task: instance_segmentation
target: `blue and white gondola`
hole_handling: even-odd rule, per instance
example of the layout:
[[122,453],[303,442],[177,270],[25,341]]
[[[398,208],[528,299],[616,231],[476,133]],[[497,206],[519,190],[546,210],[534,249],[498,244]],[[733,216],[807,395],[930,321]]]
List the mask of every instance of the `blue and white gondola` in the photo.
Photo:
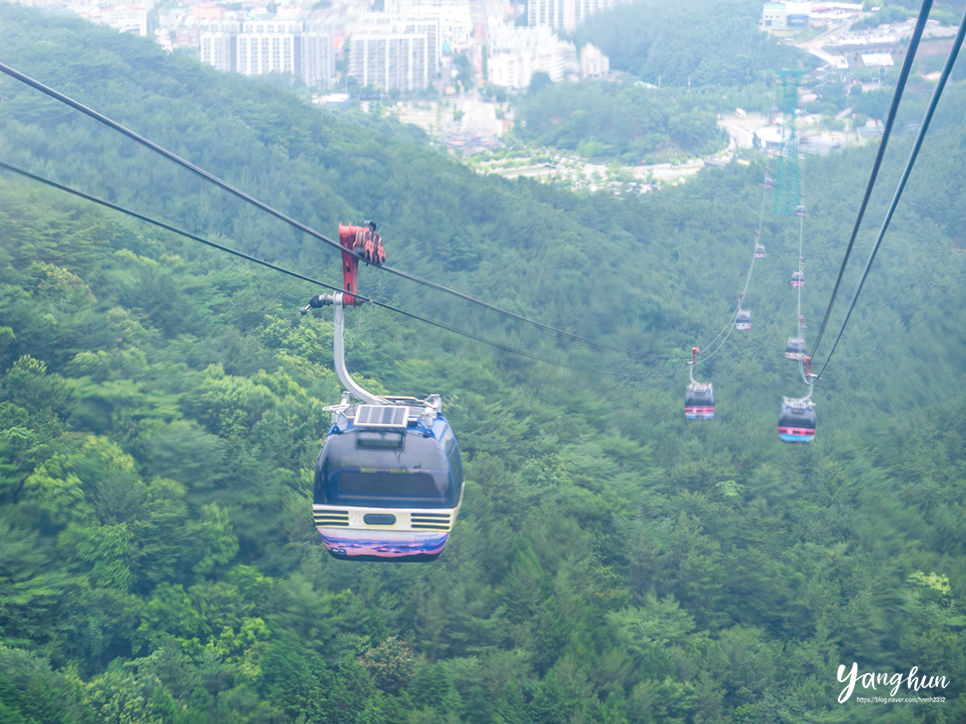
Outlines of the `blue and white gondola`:
[[787,443],[810,443],[814,440],[816,432],[816,417],[814,404],[810,398],[796,399],[784,397],[781,409],[777,429],[780,440]]

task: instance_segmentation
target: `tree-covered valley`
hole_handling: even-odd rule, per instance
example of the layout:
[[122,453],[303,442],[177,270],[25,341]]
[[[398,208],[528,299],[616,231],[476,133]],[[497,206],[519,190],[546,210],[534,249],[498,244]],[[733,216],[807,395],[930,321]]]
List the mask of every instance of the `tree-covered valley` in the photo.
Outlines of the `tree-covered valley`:
[[517,99],[514,107],[519,122],[513,134],[523,142],[570,151],[587,158],[618,158],[632,164],[677,154],[690,155],[710,154],[727,148],[728,134],[717,126],[716,108],[704,99],[691,98],[690,94],[667,92],[657,95],[622,84],[585,81],[576,85],[568,83],[550,85]]
[[[843,722],[966,722],[966,398],[961,387],[966,357],[965,247],[966,85],[951,86],[842,343],[815,391],[819,435],[811,446],[782,446],[774,432],[781,397],[806,394],[796,367],[782,355],[797,320],[788,278],[798,257],[798,220],[768,216],[747,302],[755,323],[694,373],[715,385],[718,413],[707,424],[684,420],[682,362],[693,345],[705,346],[729,318],[750,259],[762,196],[763,156],[703,172],[683,186],[635,198],[572,194],[537,184],[477,175],[408,126],[359,113],[322,111],[269,84],[225,75],[136,37],[7,4],[0,5],[0,60],[97,109],[331,237],[341,223],[377,220],[392,264],[568,331],[673,361],[647,361],[558,338],[365,267],[360,291],[497,342],[603,373],[547,366],[369,306],[349,311],[348,366],[368,387],[398,394],[440,393],[463,452],[467,483],[459,519],[440,560],[430,564],[345,563],[328,557],[311,520],[312,470],[340,389],[333,367],[330,313],[300,316],[297,310],[321,290],[0,171],[0,721],[10,724],[128,722],[580,724]],[[325,281],[339,284],[339,261],[331,250],[6,76],[0,82],[0,159]],[[804,312],[813,335],[827,302],[876,150],[872,146],[802,163],[806,195]],[[862,672],[920,672],[948,679],[941,703],[887,704],[839,703],[838,666],[855,662]],[[911,143],[893,140],[855,252],[864,260]]]
[[814,60],[796,48],[767,33],[760,32],[757,26],[762,10],[762,3],[752,0],[733,0],[726,2],[711,0],[693,0],[687,3],[668,3],[661,0],[633,0],[592,15],[575,33],[579,43],[592,42],[608,55],[614,68],[630,73],[647,82],[671,86],[706,85],[732,86],[753,83],[763,72],[783,67],[814,67]]

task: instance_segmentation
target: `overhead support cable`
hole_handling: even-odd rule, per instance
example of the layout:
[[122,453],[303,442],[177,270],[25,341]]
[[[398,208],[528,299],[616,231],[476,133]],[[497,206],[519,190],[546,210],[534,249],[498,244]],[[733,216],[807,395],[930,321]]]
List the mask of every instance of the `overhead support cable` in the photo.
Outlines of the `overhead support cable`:
[[905,167],[877,236],[849,302],[846,313],[834,342],[821,368],[814,378],[818,380],[824,372],[842,336],[885,234],[888,228],[916,160],[933,115],[966,35],[966,12],[964,12],[960,25],[933,93],[920,125],[917,135]]
[[[53,188],[140,220],[214,249],[326,289],[342,292],[342,288],[322,281],[204,238],[187,231],[127,208],[99,198],[45,178],[13,164],[0,160],[0,167]],[[552,359],[483,338],[475,334],[422,316],[357,292],[352,293],[356,298],[401,315],[439,328],[508,353],[526,357],[546,364],[594,374],[622,378],[639,379],[669,376],[685,371],[687,367],[682,367],[665,373],[631,374],[593,369]],[[683,355],[679,357],[668,357],[668,359],[686,359]]]
[[[290,276],[339,292],[343,291],[341,287],[332,285],[287,269],[237,250],[214,242],[135,211],[112,203],[42,177],[13,164],[0,160],[0,167],[48,186],[110,209],[127,215],[215,249],[252,262]],[[354,295],[368,301],[372,300],[359,294]]]
[[[804,340],[804,329],[802,312],[801,308],[802,290],[804,286],[804,256],[803,251],[805,208],[804,177],[804,164],[802,164],[802,172],[800,178],[800,203],[803,213],[799,218],[800,223],[799,236],[799,265],[798,270],[802,275],[801,284],[797,289],[797,313],[796,322],[799,336]],[[806,363],[803,356],[799,356],[798,361],[799,374],[803,382],[808,388],[808,395],[803,399],[810,400],[812,393],[814,380],[810,375],[810,363],[806,371]]]
[[749,290],[756,258],[757,248],[763,226],[768,177],[768,168],[766,163],[762,192],[762,200],[760,208],[758,225],[755,234],[755,247],[746,277],[744,288],[740,293],[738,303],[725,325],[711,341],[700,349],[706,350],[711,347],[724,335],[720,343],[711,352],[704,354],[699,360],[693,357],[690,366],[693,381],[693,367],[702,364],[716,355],[722,348],[734,330],[738,314],[742,311],[741,306],[743,300]]
[[[726,323],[714,338],[701,349],[706,349],[710,347],[725,333],[725,338],[722,342],[722,344],[726,341],[728,336],[730,336],[730,329],[732,329],[737,315],[740,310],[740,308],[737,304],[734,310]],[[696,363],[700,365],[700,361]],[[716,351],[721,345],[719,345]]]
[[[765,205],[767,194],[768,166],[766,161],[766,163],[762,188],[762,199],[759,212],[759,219],[755,235],[755,248],[759,243],[765,215]],[[752,258],[746,277],[745,284],[742,292],[739,296],[740,301],[746,296],[749,289],[756,258],[755,251],[753,251]]]
[[712,358],[725,344],[735,328],[735,319],[736,319],[738,310],[736,310],[726,326],[727,332],[724,337],[715,349],[709,353],[703,356],[701,360],[697,360],[693,363],[696,365],[700,364]]
[[827,326],[840,284],[871,196],[890,137],[900,102],[932,4],[933,0],[923,0],[918,18],[908,46],[888,115],[884,126],[883,135],[863,198],[824,316],[812,348],[811,357],[815,356]]
[[[367,263],[362,255],[344,247],[337,241],[332,239],[248,194],[229,183],[108,117],[7,65],[0,63],[0,71],[21,82],[113,129],[138,143],[163,156],[231,194],[328,245],[343,253],[347,253]],[[374,265],[379,269],[447,294],[546,331],[596,347],[644,359],[671,359],[666,356],[630,350],[594,340],[538,321],[499,307],[484,300],[387,265]]]

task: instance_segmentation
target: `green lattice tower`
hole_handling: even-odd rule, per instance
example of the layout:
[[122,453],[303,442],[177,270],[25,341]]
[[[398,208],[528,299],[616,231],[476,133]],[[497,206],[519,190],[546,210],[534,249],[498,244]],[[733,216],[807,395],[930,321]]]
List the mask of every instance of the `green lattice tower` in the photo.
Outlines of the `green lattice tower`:
[[779,75],[779,84],[783,87],[782,102],[783,123],[782,130],[782,141],[777,170],[773,204],[773,214],[783,216],[794,216],[800,201],[800,182],[799,161],[795,111],[797,107],[798,95],[798,87],[801,85],[805,70],[780,70]]

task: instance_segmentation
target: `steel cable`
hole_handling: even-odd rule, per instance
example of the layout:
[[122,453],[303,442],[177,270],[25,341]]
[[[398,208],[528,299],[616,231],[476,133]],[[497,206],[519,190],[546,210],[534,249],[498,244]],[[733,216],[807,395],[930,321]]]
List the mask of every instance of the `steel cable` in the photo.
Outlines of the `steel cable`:
[[890,137],[900,102],[932,4],[932,0],[924,0],[909,44],[883,131],[883,136],[853,229],[826,310],[810,355],[815,356],[827,326],[840,284],[876,181],[877,177]]
[[[727,331],[725,337],[717,347],[709,353],[689,364],[692,369],[692,381],[693,379],[693,367],[703,363],[714,356],[728,340],[736,322],[737,316],[741,310],[741,304],[749,289],[755,261],[754,250],[746,277],[744,288],[739,297],[738,303],[725,325],[713,339],[703,349],[709,348]],[[765,185],[765,181],[768,177],[768,168],[766,164],[762,188],[762,200],[759,212],[759,219],[755,237],[755,246],[757,247],[763,225],[767,187]]]
[[960,25],[937,84],[924,115],[912,149],[880,229],[849,302],[845,316],[832,346],[821,368],[813,379],[819,379],[824,372],[841,339],[884,236],[887,230],[916,160],[933,115],[966,35],[966,12],[964,12]]
[[[332,247],[366,262],[363,256],[343,247],[340,243],[264,203],[227,182],[108,117],[56,90],[0,62],[0,71],[21,82],[115,130],[142,145],[178,164],[200,177],[252,205]],[[618,352],[635,357],[648,359],[672,359],[665,356],[641,352],[637,352],[601,342],[545,324],[502,308],[478,298],[387,265],[374,265],[378,268],[400,277],[451,295],[498,313],[547,331],[600,348]]]
[[[267,261],[212,241],[143,214],[47,179],[8,162],[0,160],[0,167],[48,186],[140,220],[207,246],[326,289],[342,292],[342,288],[285,268]],[[532,359],[547,364],[590,373],[622,378],[638,379],[667,376],[663,373],[632,374],[598,370],[551,359],[483,338],[477,335],[375,299],[359,292],[353,292],[354,297],[398,314],[420,321],[503,351]],[[668,357],[668,359],[685,359],[681,357]],[[678,370],[666,374],[676,374]]]

